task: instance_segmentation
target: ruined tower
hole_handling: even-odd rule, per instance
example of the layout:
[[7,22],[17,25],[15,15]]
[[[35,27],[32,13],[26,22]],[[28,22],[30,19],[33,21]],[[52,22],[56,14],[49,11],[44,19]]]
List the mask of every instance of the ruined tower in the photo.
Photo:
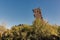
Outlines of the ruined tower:
[[36,8],[34,9],[33,10],[35,19],[36,18],[40,18],[42,21],[43,19],[41,12],[41,9],[40,8]]

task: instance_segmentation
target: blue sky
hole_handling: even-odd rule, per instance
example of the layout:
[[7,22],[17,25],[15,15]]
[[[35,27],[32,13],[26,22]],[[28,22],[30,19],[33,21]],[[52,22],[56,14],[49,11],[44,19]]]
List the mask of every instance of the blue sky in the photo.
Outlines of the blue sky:
[[32,23],[34,19],[33,13],[32,9],[40,7],[42,12],[42,15],[44,19],[48,20],[49,23],[54,24],[60,25],[60,0],[0,0],[0,24],[5,23],[8,28],[12,27],[13,25],[24,24],[32,24]]

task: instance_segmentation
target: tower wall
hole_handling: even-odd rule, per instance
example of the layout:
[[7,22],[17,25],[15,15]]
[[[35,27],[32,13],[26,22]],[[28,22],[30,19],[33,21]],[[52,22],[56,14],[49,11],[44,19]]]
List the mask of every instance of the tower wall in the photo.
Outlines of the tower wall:
[[41,9],[40,8],[36,8],[34,9],[33,10],[35,19],[36,18],[40,18],[42,21],[43,19],[41,12]]

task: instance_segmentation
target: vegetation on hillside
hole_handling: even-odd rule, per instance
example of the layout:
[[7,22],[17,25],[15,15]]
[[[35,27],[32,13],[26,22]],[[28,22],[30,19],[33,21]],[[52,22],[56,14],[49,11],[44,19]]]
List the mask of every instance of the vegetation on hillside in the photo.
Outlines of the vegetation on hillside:
[[1,34],[2,36],[1,35],[0,40],[60,40],[59,37],[60,39],[60,26],[51,25],[48,23],[39,19],[35,19],[33,23],[31,24],[33,25],[27,25],[25,24],[21,25],[21,24],[13,26],[10,30],[8,29]]

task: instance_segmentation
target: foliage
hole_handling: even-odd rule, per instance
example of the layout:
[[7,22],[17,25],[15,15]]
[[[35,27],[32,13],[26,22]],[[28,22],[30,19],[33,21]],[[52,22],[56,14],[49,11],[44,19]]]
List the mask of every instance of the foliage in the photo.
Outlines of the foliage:
[[58,34],[60,38],[60,25],[58,28]]
[[[1,40],[57,40],[59,38],[60,32],[60,27],[58,27],[51,25],[48,23],[47,23],[44,21],[40,19],[35,19],[32,25],[28,25],[24,24],[22,25],[17,25],[13,26],[9,31],[9,29],[2,33],[2,34],[1,38],[0,36]],[[58,30],[58,31],[57,32],[57,30]]]

